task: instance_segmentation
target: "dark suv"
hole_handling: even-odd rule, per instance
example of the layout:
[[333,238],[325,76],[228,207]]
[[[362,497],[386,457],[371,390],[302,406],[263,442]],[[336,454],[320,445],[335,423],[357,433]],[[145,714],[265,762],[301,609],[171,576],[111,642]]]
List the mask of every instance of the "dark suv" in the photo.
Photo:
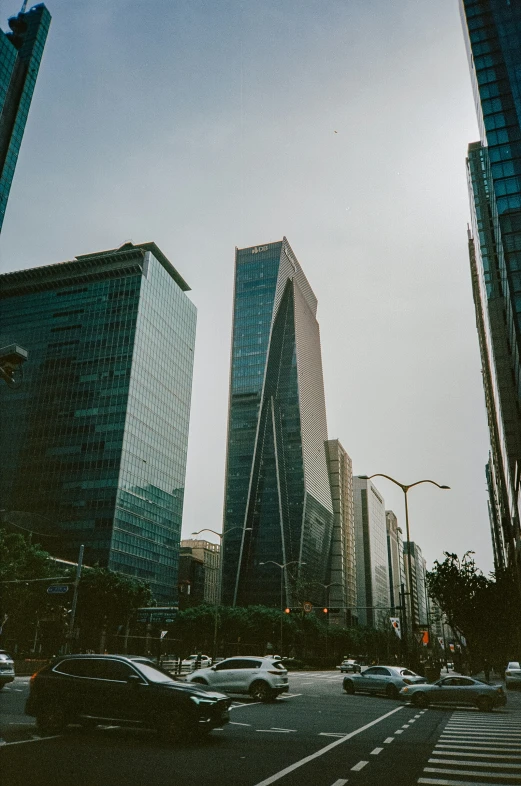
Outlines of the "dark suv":
[[222,694],[174,680],[170,675],[142,659],[115,655],[70,655],[57,658],[31,678],[29,695],[26,705],[26,714],[36,717],[38,728],[47,733],[61,731],[70,723],[79,723],[84,726],[94,726],[101,722],[157,729],[165,739],[174,740],[207,732],[228,722],[230,699]]

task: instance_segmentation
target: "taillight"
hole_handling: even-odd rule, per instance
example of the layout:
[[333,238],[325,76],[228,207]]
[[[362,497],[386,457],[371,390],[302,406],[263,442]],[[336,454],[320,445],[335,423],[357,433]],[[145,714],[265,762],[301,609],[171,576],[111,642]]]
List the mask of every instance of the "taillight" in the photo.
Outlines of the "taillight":
[[268,673],[271,674],[282,676],[283,676],[288,673],[286,672],[288,671],[283,671],[276,669],[274,670],[268,670]]
[[511,676],[510,670],[509,672],[508,670],[505,672],[505,676]]

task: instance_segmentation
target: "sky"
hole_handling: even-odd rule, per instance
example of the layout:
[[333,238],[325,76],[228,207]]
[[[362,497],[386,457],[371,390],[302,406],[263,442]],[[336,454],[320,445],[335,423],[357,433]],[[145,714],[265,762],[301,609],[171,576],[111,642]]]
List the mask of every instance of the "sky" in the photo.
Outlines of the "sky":
[[[183,530],[184,538],[200,528],[222,529],[234,262],[234,249],[288,238],[318,298],[329,438],[339,438],[352,459],[355,474],[385,473],[406,484],[427,478],[452,487],[446,492],[426,483],[409,491],[410,537],[420,545],[429,567],[447,551],[461,555],[471,549],[485,574],[493,569],[485,474],[489,446],[467,250],[468,196],[464,163],[468,143],[479,138],[457,0],[223,0],[45,0],[53,18],[29,116],[0,241],[0,272],[49,264],[132,242],[154,241],[191,286],[198,320]],[[404,502],[401,490],[381,477],[374,482],[404,528]],[[0,27],[19,10],[20,2],[0,0]]]

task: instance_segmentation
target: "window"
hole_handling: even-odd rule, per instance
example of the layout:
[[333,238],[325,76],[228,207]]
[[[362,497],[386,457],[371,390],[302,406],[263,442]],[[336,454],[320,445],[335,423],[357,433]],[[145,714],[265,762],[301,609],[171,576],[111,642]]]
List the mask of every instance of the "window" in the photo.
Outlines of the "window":
[[227,670],[233,669],[237,668],[236,663],[236,661],[235,661],[227,660],[229,661],[224,661],[216,665],[216,671]]
[[236,661],[235,660],[233,668],[238,669],[255,669],[260,668],[262,662],[258,660],[248,659],[240,659]]

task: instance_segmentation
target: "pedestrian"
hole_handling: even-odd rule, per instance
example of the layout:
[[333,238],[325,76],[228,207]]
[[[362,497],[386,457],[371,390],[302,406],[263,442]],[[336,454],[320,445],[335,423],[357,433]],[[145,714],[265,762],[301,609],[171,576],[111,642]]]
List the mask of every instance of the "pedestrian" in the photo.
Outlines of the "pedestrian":
[[202,664],[202,656],[200,652],[198,652],[196,657],[194,667],[194,671],[200,669]]

